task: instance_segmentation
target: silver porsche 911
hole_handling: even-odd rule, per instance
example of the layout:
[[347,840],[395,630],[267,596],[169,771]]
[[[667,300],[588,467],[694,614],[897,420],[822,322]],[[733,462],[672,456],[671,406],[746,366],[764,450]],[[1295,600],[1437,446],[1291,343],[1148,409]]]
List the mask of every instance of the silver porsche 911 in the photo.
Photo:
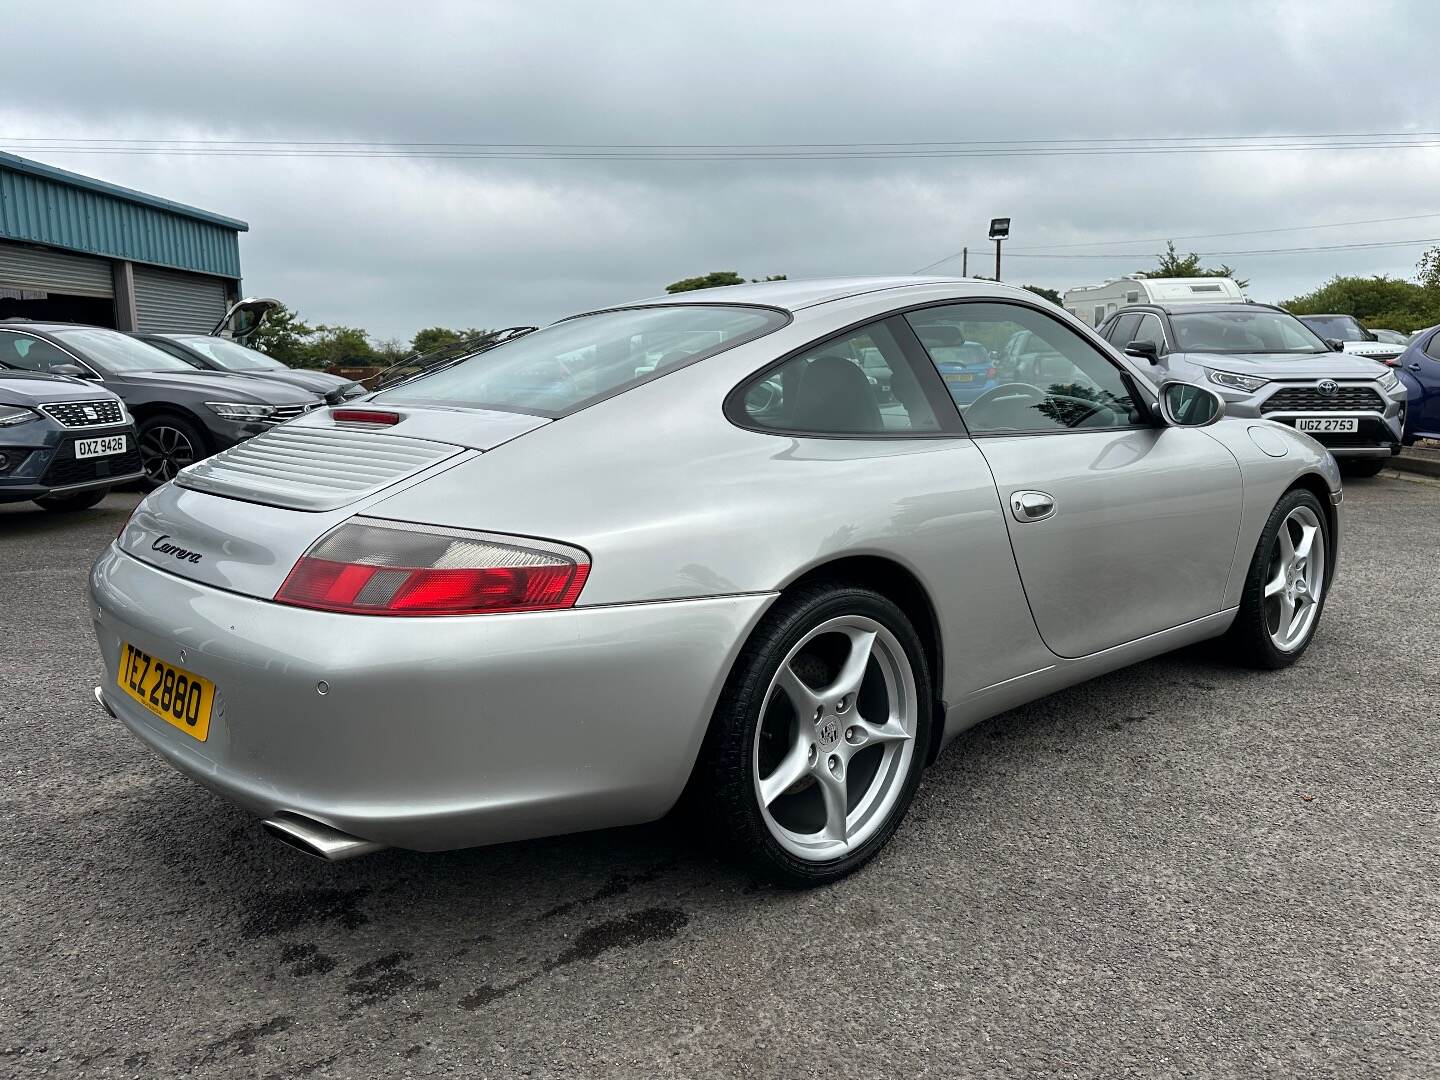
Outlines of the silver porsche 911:
[[[907,278],[768,283],[664,297],[573,317],[361,401],[313,413],[191,467],[146,498],[91,572],[92,612],[106,671],[98,702],[177,769],[258,815],[279,839],[331,860],[390,846],[436,850],[655,820],[683,801],[723,847],[776,879],[796,885],[829,881],[868,861],[897,829],[927,765],[966,726],[1057,689],[1186,644],[1222,636],[1237,662],[1272,669],[1294,662],[1314,635],[1336,562],[1341,494],[1336,462],[1311,438],[1269,420],[1229,418],[1211,390],[1179,381],[1153,389],[1126,358],[1065,312],[1025,291],[974,281]],[[1038,386],[1008,373],[1001,359],[1018,333],[1040,339],[1069,365]]]

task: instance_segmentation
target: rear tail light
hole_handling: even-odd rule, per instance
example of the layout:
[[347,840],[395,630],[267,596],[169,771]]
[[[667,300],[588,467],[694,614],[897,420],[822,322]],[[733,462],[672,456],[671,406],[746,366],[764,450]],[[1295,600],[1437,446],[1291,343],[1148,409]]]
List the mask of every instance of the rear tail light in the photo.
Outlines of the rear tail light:
[[333,420],[340,423],[354,423],[383,426],[391,426],[399,423],[401,416],[395,412],[371,409],[347,408],[333,408],[330,414]]
[[987,369],[987,373],[986,375],[987,379],[994,379],[997,374],[997,369],[992,366]]
[[280,603],[337,612],[405,616],[481,614],[566,608],[574,606],[590,570],[589,556],[580,549],[550,542],[455,529],[356,517],[326,534],[299,559],[274,598]]

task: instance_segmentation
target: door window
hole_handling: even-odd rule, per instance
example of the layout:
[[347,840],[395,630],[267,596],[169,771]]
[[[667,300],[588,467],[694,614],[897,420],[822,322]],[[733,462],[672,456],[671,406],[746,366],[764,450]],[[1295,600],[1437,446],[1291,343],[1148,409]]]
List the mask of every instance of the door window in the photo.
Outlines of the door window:
[[1121,349],[1134,338],[1134,332],[1140,320],[1140,315],[1133,313],[1117,316],[1109,329],[1109,332],[1105,335],[1107,340]]
[[767,370],[744,385],[741,397],[744,421],[766,429],[819,435],[854,436],[938,432],[941,427],[914,371],[890,329],[882,321],[819,344],[775,368]]
[[45,372],[55,365],[76,363],[75,359],[49,342],[28,335],[15,333],[0,333],[0,364],[33,371]]
[[[1015,303],[963,303],[926,309],[905,315],[926,349],[973,434],[1065,431],[1131,427],[1143,422],[1130,382],[1110,360],[1068,327],[1030,308]],[[1001,372],[974,359],[977,351],[1003,354],[1012,337],[1025,332],[1032,344],[1012,371]],[[972,352],[962,354],[955,341]]]
[[1158,352],[1163,353],[1167,348],[1163,330],[1159,317],[1153,314],[1146,314],[1141,317],[1138,325],[1133,332],[1131,337],[1121,344],[1128,344],[1132,341],[1148,342],[1154,344]]
[[1440,360],[1440,333],[1432,334],[1424,350],[1427,356],[1433,359]]

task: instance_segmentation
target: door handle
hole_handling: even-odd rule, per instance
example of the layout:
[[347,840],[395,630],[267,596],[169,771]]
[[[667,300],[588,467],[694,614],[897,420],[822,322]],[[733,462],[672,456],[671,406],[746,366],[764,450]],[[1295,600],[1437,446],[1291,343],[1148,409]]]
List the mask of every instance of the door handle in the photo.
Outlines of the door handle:
[[1409,370],[1416,372],[1423,370],[1421,364],[1417,362],[1412,362],[1406,365]]
[[1010,497],[1010,503],[1012,514],[1018,522],[1032,522],[1046,519],[1055,513],[1055,502],[1052,496],[1045,492],[1030,490],[1015,491]]

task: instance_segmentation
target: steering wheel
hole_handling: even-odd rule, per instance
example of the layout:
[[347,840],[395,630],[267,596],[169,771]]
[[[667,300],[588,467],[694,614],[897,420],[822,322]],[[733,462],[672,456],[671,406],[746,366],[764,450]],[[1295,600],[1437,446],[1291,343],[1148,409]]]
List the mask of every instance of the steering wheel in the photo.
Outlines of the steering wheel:
[[1027,425],[1024,421],[1029,410],[1043,404],[1063,404],[1065,412],[1080,410],[1073,421],[1057,418],[1064,427],[1077,427],[1102,412],[1114,419],[1115,411],[1104,404],[1085,398],[1049,392],[1028,383],[1013,382],[999,385],[983,393],[973,402],[965,413],[966,423],[986,428],[1011,428],[1024,429]]

